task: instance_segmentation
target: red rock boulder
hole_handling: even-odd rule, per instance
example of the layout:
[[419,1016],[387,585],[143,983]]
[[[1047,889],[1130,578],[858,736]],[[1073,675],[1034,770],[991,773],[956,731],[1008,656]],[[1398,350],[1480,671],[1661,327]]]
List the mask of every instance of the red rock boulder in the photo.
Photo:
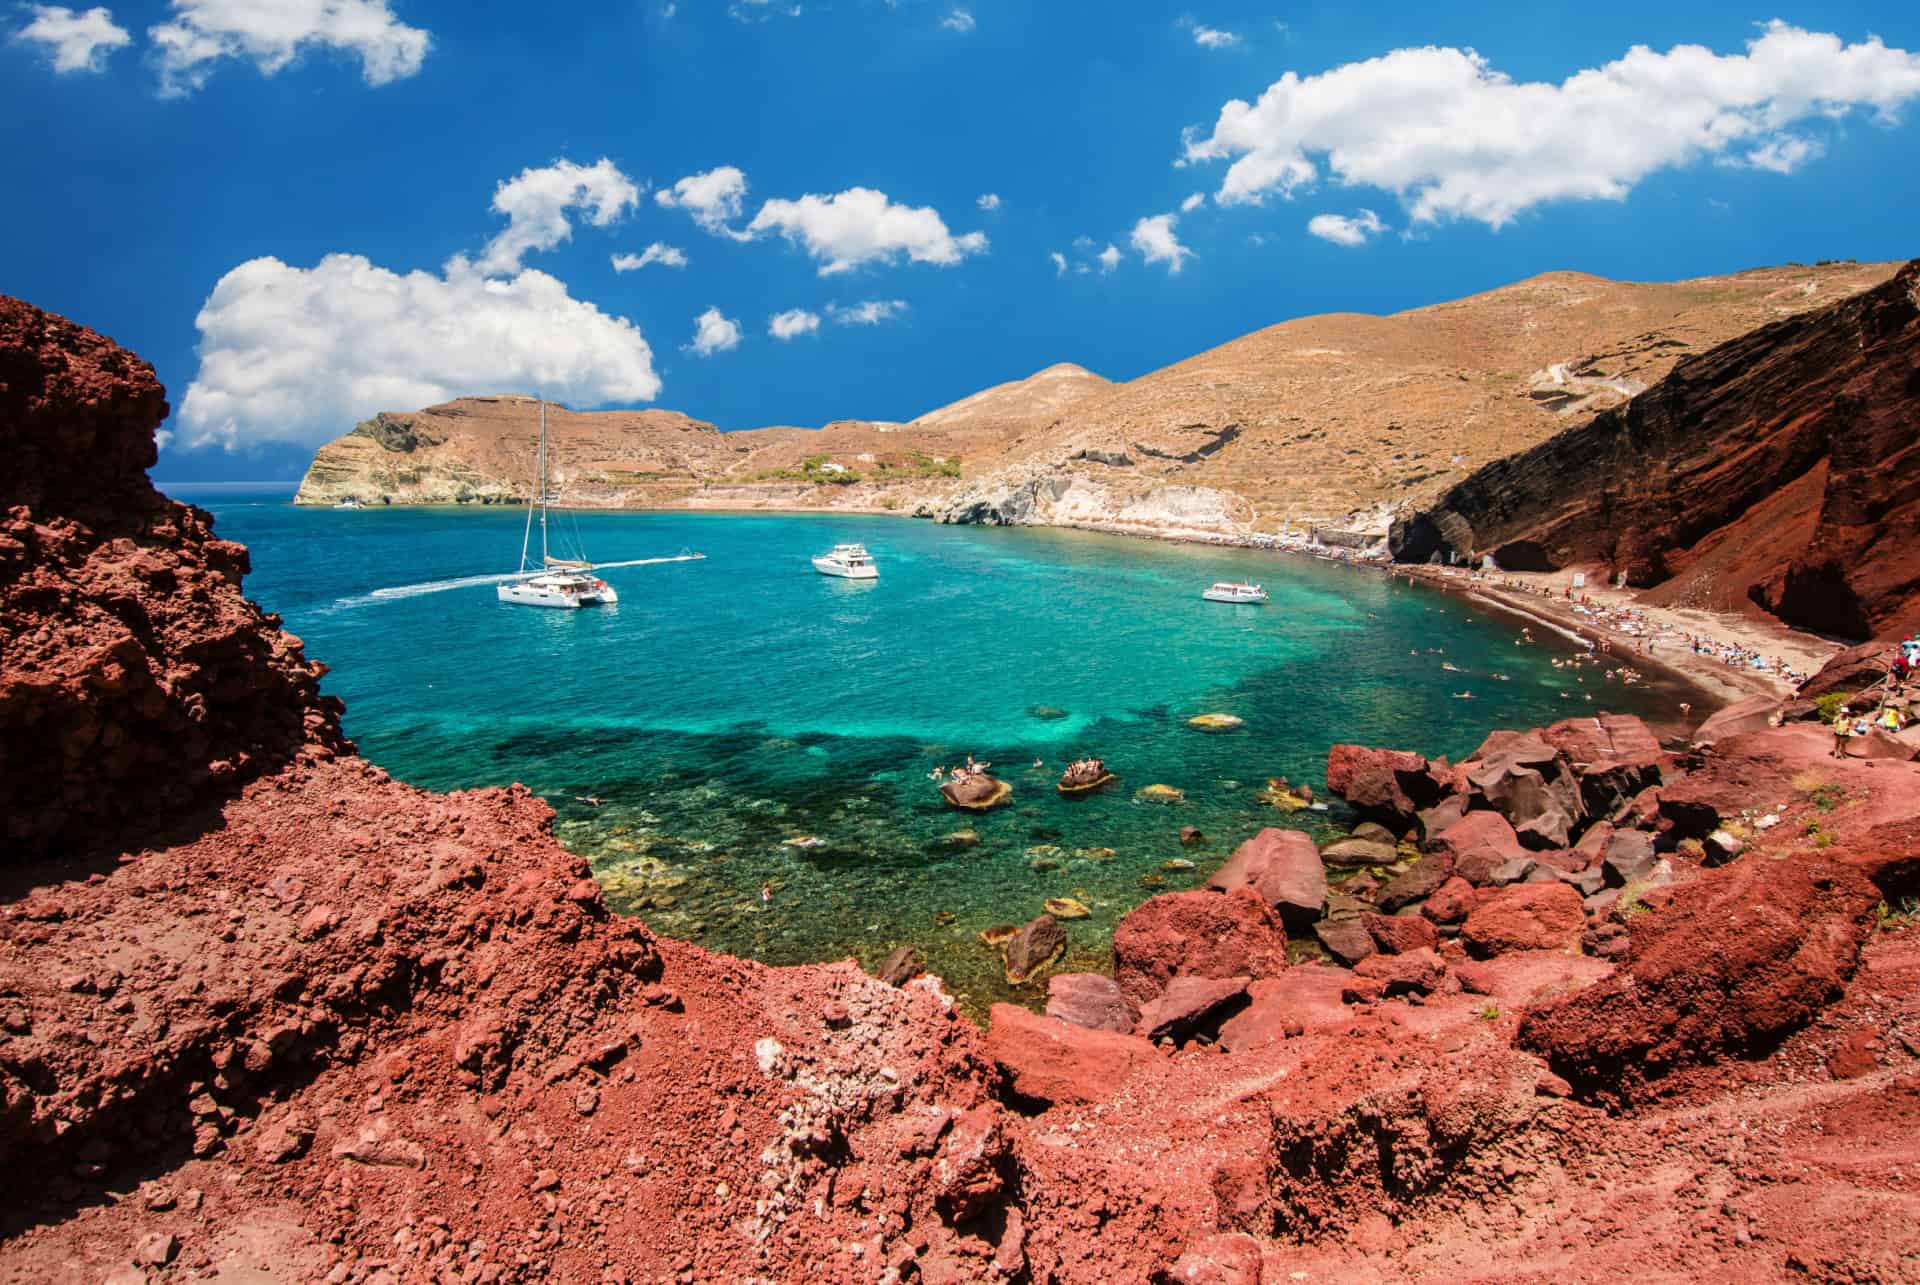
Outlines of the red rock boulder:
[[1839,995],[1856,968],[1880,893],[1866,877],[1847,866],[1808,854],[1777,861],[1734,863],[1672,890],[1668,906],[1634,917],[1628,961],[1612,977],[1573,996],[1531,1011],[1520,1025],[1519,1042],[1542,1056],[1585,1097],[1631,1102],[1676,1068],[1711,1063],[1723,1058],[1762,1056]]
[[1430,854],[1445,858],[1451,872],[1479,887],[1492,883],[1494,872],[1508,863],[1528,857],[1510,823],[1497,811],[1477,810],[1469,813],[1442,833],[1430,846]]
[[1244,886],[1224,895],[1206,889],[1156,895],[1116,923],[1113,938],[1114,980],[1129,1000],[1137,1005],[1149,1003],[1177,976],[1216,978],[1243,976],[1257,978],[1273,975],[1287,966],[1287,937],[1279,916],[1254,889]]
[[1432,806],[1441,796],[1441,787],[1423,756],[1405,751],[1378,750],[1356,745],[1336,744],[1330,749],[1326,777],[1328,789],[1348,802],[1362,817],[1382,823],[1397,833],[1403,832],[1421,809]]
[[1438,937],[1433,921],[1418,915],[1388,915],[1369,913],[1361,915],[1361,921],[1380,953],[1402,954],[1421,949],[1433,949],[1438,947]]
[[1112,978],[1092,973],[1055,974],[1049,978],[1046,1015],[1080,1027],[1126,1034],[1132,1031],[1138,1016],[1138,1006],[1126,995]]
[[1222,979],[1182,976],[1173,979],[1153,1002],[1143,1006],[1136,1027],[1136,1034],[1153,1042],[1168,1038],[1181,1044],[1198,1035],[1216,1033],[1222,1023],[1247,1007],[1249,978],[1238,977]]
[[1513,884],[1485,894],[1467,916],[1460,936],[1470,951],[1482,956],[1522,950],[1559,950],[1577,953],[1586,922],[1581,893],[1568,884],[1556,881]]
[[1105,1100],[1120,1089],[1134,1070],[1160,1057],[1149,1041],[1137,1037],[1071,1025],[1012,1004],[995,1004],[990,1011],[986,1043],[987,1053],[1005,1076],[1013,1095],[1042,1107],[1062,1103],[1093,1103]]
[[1268,827],[1240,845],[1226,864],[1207,881],[1207,888],[1227,892],[1250,887],[1274,908],[1288,927],[1303,930],[1324,912],[1327,893],[1326,871],[1313,840],[1298,830]]

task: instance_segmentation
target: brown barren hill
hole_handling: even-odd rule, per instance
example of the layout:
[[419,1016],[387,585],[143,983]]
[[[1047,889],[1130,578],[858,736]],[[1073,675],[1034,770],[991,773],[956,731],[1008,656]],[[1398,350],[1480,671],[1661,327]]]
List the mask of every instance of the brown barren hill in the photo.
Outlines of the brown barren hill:
[[1769,268],[1674,283],[1625,283],[1574,272],[1550,273],[1471,297],[1387,316],[1330,313],[1274,325],[1076,403],[1054,427],[1014,445],[999,470],[983,474],[949,509],[950,521],[1083,521],[1103,511],[1118,525],[1178,526],[1218,512],[1221,522],[1267,531],[1330,524],[1383,535],[1392,511],[1430,498],[1482,465],[1585,422],[1661,380],[1680,359],[1778,319],[1834,302],[1885,281],[1897,264],[1846,264]]
[[1920,283],[1920,259],[1880,286],[1842,302],[1775,322],[1683,362],[1658,386],[1624,406],[1520,454],[1491,463],[1394,527],[1393,549],[1403,561],[1488,555],[1514,571],[1593,565],[1649,593],[1649,602],[1723,610],[1753,604],[1794,625],[1860,638],[1920,627]]
[[[955,522],[1074,525],[1145,534],[1238,533],[1331,528],[1383,539],[1393,517],[1424,504],[1483,465],[1585,424],[1665,377],[1678,361],[1782,318],[1823,307],[1886,281],[1898,265],[1845,263],[1777,267],[1671,283],[1624,283],[1582,273],[1554,272],[1467,298],[1382,317],[1345,313],[1288,320],[1120,385],[1068,363],[986,389],[904,423],[840,420],[821,428],[777,427],[730,433],[667,411],[558,412],[552,420],[558,473],[566,504],[610,507],[809,508],[910,513]],[[502,396],[378,416],[320,449],[298,499],[329,504],[347,495],[399,504],[523,500],[531,472],[534,403]]]

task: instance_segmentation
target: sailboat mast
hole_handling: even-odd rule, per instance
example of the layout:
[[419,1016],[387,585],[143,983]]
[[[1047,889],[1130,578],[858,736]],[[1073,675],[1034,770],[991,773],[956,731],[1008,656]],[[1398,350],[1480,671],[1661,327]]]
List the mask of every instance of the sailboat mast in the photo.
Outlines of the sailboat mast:
[[534,494],[530,493],[527,517],[523,532],[523,542],[519,570],[524,573],[527,568],[527,559],[530,547],[531,532],[534,509],[537,498]]
[[547,499],[548,495],[547,462],[547,426],[544,399],[540,399],[539,478],[539,507],[542,538],[542,569],[549,565]]

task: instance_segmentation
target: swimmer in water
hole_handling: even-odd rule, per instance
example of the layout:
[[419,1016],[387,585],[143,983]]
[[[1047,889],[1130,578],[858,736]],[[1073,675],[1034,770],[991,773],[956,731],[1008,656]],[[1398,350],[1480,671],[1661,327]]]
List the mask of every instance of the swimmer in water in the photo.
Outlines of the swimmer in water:
[[763,883],[760,893],[760,897],[763,905],[771,902],[773,894],[770,883]]

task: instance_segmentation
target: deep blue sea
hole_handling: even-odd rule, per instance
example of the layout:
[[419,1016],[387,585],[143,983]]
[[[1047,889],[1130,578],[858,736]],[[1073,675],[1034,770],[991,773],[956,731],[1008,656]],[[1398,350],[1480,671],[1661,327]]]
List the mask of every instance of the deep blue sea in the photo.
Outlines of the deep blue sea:
[[[701,550],[706,560],[606,571],[620,604],[571,612],[500,604],[490,584],[430,589],[517,565],[524,514],[503,509],[294,509],[284,492],[169,488],[217,514],[217,531],[252,548],[249,592],[333,668],[324,686],[347,701],[346,729],[366,755],[402,779],[437,790],[521,781],[554,803],[561,841],[593,862],[616,906],[635,910],[660,931],[777,963],[856,956],[870,966],[899,944],[915,944],[971,1012],[1010,995],[982,929],[1032,918],[1047,897],[1075,896],[1094,914],[1068,924],[1073,962],[1103,968],[1113,921],[1153,892],[1195,886],[1261,825],[1338,826],[1342,812],[1280,814],[1256,797],[1269,776],[1321,782],[1328,746],[1343,740],[1460,756],[1495,726],[1528,726],[1603,709],[1665,716],[1678,696],[1655,687],[1626,689],[1551,662],[1568,654],[1553,637],[1517,646],[1517,626],[1379,572],[1270,553],[1206,549],[1051,530],[950,527],[897,518],[607,513],[557,514],[556,524],[601,562]],[[979,817],[946,810],[927,773],[972,753],[1015,786],[1013,806]],[[807,559],[835,543],[860,540],[877,556],[882,578],[861,584],[816,575]],[[1052,784],[1068,759],[1100,753],[1121,781],[1090,801],[1061,800]],[[1205,604],[1199,592],[1215,579],[1257,579],[1273,594],[1265,607]],[[1237,714],[1246,726],[1225,735],[1193,731],[1185,720],[1206,711]],[[1135,798],[1150,782],[1186,791],[1174,806]],[[1180,826],[1199,826],[1209,842],[1183,849]]]

